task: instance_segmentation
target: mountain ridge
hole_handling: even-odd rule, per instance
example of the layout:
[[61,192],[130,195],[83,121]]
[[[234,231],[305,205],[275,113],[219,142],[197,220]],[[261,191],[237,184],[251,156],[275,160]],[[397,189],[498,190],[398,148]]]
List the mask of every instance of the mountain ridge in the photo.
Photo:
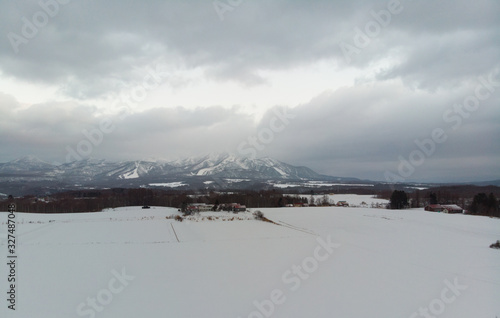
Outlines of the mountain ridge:
[[88,158],[58,165],[47,163],[33,156],[20,158],[4,163],[0,163],[0,192],[9,190],[16,193],[26,193],[26,187],[35,186],[46,188],[49,192],[54,191],[54,187],[68,189],[83,187],[146,187],[152,184],[186,184],[186,188],[225,188],[244,187],[251,188],[253,184],[263,184],[271,182],[312,181],[325,181],[350,182],[361,181],[356,178],[344,178],[322,175],[307,167],[301,166],[294,166],[269,157],[255,158],[242,157],[227,153],[213,153],[202,156],[184,158],[171,161],[154,159],[121,161],[116,162],[103,159]]
[[[309,192],[316,188],[332,189],[359,187],[366,189],[413,189],[417,187],[431,187],[448,184],[444,183],[404,183],[391,185],[385,182],[322,175],[307,167],[291,165],[275,159],[267,157],[254,159],[226,153],[212,153],[203,156],[182,158],[177,160],[151,159],[120,161],[109,161],[105,159],[88,158],[63,164],[51,164],[32,156],[21,157],[5,163],[0,163],[0,194],[27,195],[42,195],[71,190],[115,188],[157,188],[201,191],[235,190],[263,190],[292,188],[303,191]],[[487,185],[500,186],[500,180],[481,182],[456,183],[452,185],[473,185],[480,186]]]

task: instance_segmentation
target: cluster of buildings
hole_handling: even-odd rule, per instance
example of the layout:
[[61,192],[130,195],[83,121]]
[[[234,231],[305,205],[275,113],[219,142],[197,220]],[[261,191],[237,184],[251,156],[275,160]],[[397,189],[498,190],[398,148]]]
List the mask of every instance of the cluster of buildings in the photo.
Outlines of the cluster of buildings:
[[290,204],[286,204],[285,207],[309,207],[309,204],[308,203],[304,203],[300,202],[298,203]]
[[[237,213],[247,211],[246,206],[238,203],[231,203],[215,205],[211,204],[201,203],[191,203],[186,206],[183,212],[187,214],[191,214],[195,213],[213,211],[224,211]],[[426,211],[434,212],[449,213],[464,213],[464,209],[457,205],[453,204],[447,204],[443,205],[439,204],[430,204],[425,207]],[[287,204],[286,207],[306,207],[310,205],[302,203],[298,203],[296,204]],[[342,206],[347,207],[349,206],[348,202],[344,201],[338,201],[334,206]],[[150,208],[148,207],[142,207],[145,208]]]
[[[329,206],[336,206],[345,207],[349,207],[349,203],[346,201],[339,201],[336,203],[330,203]],[[310,205],[308,203],[304,203],[300,202],[299,203],[289,204],[286,205],[286,207],[309,207]],[[317,205],[313,205],[311,206],[316,206]]]
[[217,211],[225,211],[237,213],[240,212],[245,212],[246,210],[246,206],[238,203],[234,203],[214,205],[203,203],[191,203],[193,204],[188,204],[184,212],[187,214],[191,214],[200,212]]

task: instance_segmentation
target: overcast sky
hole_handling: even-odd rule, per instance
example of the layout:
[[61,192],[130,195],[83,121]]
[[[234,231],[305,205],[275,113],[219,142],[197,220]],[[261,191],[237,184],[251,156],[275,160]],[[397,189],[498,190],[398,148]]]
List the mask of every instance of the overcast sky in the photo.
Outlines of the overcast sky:
[[305,165],[323,174],[391,181],[476,181],[500,179],[500,2],[495,0],[385,1],[258,1],[242,0],[200,1],[60,0],[12,1],[0,1],[0,163],[31,154],[50,163],[89,157],[122,160],[156,158],[171,159],[224,151],[241,155],[273,158],[296,165]]

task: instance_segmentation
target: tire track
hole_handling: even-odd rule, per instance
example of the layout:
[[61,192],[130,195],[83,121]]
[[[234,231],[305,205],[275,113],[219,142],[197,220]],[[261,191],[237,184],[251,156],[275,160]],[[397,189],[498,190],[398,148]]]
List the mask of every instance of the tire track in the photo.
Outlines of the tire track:
[[180,242],[177,235],[175,230],[173,226],[173,223],[170,223],[172,229],[176,238],[177,242]]
[[315,232],[305,229],[297,227],[293,225],[287,223],[280,220],[278,220],[278,221],[276,224],[292,229],[298,231],[306,233],[311,235],[318,236]]

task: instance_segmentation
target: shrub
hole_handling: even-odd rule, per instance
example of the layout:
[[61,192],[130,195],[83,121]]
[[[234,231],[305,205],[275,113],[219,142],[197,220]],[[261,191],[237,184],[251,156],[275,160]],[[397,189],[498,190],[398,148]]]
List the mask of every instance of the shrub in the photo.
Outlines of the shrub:
[[500,240],[497,240],[497,242],[493,244],[490,245],[490,248],[500,249]]
[[255,217],[255,219],[259,220],[263,220],[264,216],[264,214],[259,210],[258,210],[253,213]]

